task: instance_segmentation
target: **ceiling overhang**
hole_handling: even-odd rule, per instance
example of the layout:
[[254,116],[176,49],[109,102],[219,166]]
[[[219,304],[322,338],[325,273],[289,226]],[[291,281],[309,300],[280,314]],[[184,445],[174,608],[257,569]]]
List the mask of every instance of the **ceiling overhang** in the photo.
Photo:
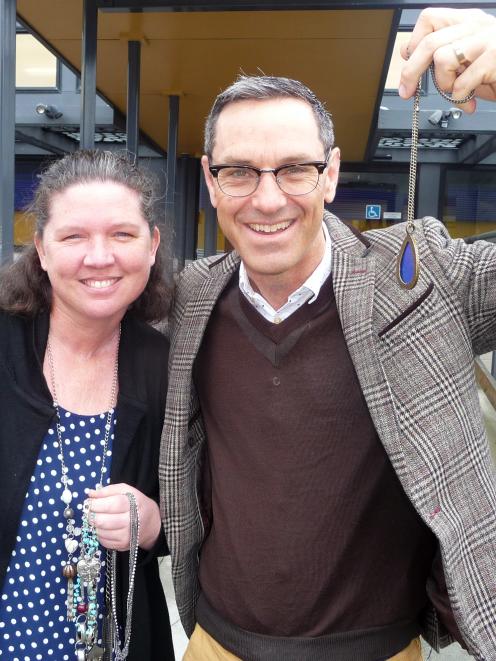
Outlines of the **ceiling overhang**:
[[[278,75],[301,79],[325,102],[333,117],[336,129],[336,139],[345,161],[361,161],[366,158],[369,138],[375,128],[385,72],[391,46],[391,36],[396,30],[397,13],[391,9],[333,9],[258,11],[157,11],[129,11],[116,2],[104,2],[108,10],[98,11],[97,88],[121,113],[126,113],[127,58],[128,40],[139,40],[141,44],[140,129],[163,150],[167,150],[168,105],[169,95],[179,95],[180,101],[178,153],[202,154],[203,124],[216,94],[231,83],[239,73]],[[48,3],[37,0],[17,0],[18,15],[76,70],[81,70],[82,0],[52,0]],[[368,4],[352,2],[347,6]]]

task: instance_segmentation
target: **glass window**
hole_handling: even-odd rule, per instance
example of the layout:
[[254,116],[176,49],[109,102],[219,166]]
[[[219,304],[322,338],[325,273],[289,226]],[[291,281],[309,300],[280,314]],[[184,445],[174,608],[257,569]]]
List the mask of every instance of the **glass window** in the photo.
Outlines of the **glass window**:
[[496,193],[495,182],[496,176],[494,170],[457,170],[447,170],[446,175],[445,195],[443,209],[443,219],[452,237],[466,237],[496,230]]
[[[341,172],[334,201],[328,206],[329,210],[344,221],[349,222],[362,231],[368,229],[383,227],[406,220],[406,216],[408,189],[408,173],[380,172]],[[369,214],[371,218],[367,219],[367,207],[371,205],[375,206]]]
[[57,88],[57,58],[44,46],[36,39],[32,35],[24,33],[16,34],[16,88]]

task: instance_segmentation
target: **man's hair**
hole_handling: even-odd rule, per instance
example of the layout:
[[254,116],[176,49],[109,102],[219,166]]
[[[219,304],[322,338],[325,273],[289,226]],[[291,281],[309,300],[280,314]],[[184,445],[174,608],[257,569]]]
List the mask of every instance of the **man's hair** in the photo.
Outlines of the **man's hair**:
[[[51,206],[54,196],[74,185],[96,182],[112,182],[121,184],[139,195],[141,211],[151,233],[156,225],[156,206],[157,198],[155,180],[152,174],[137,166],[125,154],[100,150],[77,150],[50,164],[42,174],[32,202],[27,210],[35,219],[36,232],[41,240],[45,228],[50,219]],[[49,311],[51,304],[51,285],[46,272],[42,269],[35,246],[31,244],[16,262],[2,271],[0,279],[0,309],[13,313],[31,317],[43,311]],[[137,316],[146,321],[157,321],[163,319],[168,310],[171,297],[171,292],[164,279],[164,256],[159,246],[146,288],[130,308]]]
[[218,95],[206,120],[205,129],[204,151],[211,161],[215,142],[215,134],[218,117],[225,106],[238,101],[249,100],[265,100],[281,98],[290,98],[301,99],[310,105],[317,123],[320,138],[327,156],[334,144],[334,131],[331,116],[322,103],[311,90],[299,81],[283,77],[263,76],[248,76],[240,75],[234,83]]

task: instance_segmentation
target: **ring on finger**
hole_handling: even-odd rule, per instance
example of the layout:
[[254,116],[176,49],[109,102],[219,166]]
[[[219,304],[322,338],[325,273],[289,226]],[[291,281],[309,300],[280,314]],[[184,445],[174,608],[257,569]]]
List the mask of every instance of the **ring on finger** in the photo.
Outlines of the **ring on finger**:
[[455,43],[452,43],[451,46],[459,64],[460,65],[468,65],[471,63],[466,57],[462,49],[458,47]]

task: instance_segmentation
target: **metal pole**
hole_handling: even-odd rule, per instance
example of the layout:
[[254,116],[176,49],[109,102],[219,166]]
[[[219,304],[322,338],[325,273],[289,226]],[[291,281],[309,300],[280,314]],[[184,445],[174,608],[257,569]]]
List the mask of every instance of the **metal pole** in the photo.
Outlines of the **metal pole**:
[[83,149],[94,149],[95,135],[96,93],[96,66],[97,44],[97,28],[98,12],[96,0],[84,0],[83,19],[81,75],[81,113],[80,136],[80,147]]
[[13,231],[14,209],[15,171],[15,67],[16,45],[16,0],[0,0],[0,159],[2,174],[0,178],[0,202],[1,224],[0,263],[2,264],[13,261]]
[[492,354],[491,373],[494,378],[496,378],[496,351],[493,351]]
[[217,220],[216,209],[212,206],[204,178],[202,175],[201,181],[201,185],[203,189],[202,196],[204,200],[205,227],[204,240],[204,257],[215,255],[217,250]]
[[186,192],[185,225],[185,260],[194,260],[196,255],[198,226],[199,187],[200,177],[200,162],[198,158],[189,157],[187,167]]
[[166,223],[169,228],[174,228],[175,235],[177,226],[174,211],[175,194],[176,184],[177,158],[178,123],[179,119],[179,98],[176,94],[169,96],[169,115],[168,136],[167,161],[166,208],[165,206]]
[[140,77],[141,43],[138,41],[129,41],[128,46],[128,75],[127,98],[127,118],[126,122],[127,142],[127,151],[130,156],[138,157],[139,141],[139,109],[140,87]]
[[185,262],[186,224],[186,208],[187,174],[188,156],[181,156],[177,162],[176,191],[176,203],[174,207],[174,225],[175,229],[174,238],[174,259],[177,273],[184,268]]

